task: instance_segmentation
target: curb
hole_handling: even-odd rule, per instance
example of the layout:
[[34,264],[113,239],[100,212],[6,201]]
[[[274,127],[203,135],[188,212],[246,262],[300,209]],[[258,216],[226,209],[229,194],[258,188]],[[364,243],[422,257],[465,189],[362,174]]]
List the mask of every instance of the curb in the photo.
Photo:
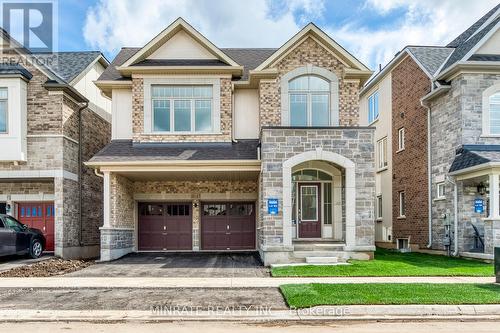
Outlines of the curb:
[[114,310],[88,310],[84,311],[76,310],[0,310],[0,322],[24,322],[28,321],[47,322],[61,321],[80,322],[117,322],[152,321],[156,322],[167,321],[222,321],[245,322],[294,321],[375,321],[412,320],[477,320],[481,319],[500,320],[500,304],[497,305],[469,305],[451,306],[447,305],[369,306],[323,306],[306,309],[294,310],[261,310],[241,311],[221,308],[220,309],[196,311],[188,309],[160,309],[156,311]]

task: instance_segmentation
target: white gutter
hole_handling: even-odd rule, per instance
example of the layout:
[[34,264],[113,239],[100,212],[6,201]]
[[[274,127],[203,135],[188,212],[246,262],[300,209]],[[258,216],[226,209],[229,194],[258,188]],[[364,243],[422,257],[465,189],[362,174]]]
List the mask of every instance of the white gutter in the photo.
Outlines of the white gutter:
[[454,196],[453,200],[454,210],[454,251],[452,255],[454,256],[458,256],[459,252],[458,247],[458,191],[456,182],[451,179],[451,177],[447,177],[448,182],[450,182],[454,187]]

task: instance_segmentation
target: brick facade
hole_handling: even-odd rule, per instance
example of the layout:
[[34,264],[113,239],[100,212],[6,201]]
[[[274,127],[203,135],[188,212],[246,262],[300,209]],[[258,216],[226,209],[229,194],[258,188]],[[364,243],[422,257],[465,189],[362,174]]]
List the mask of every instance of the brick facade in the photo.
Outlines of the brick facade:
[[343,71],[346,66],[338,59],[312,38],[307,38],[291,52],[271,67],[277,69],[278,73],[278,77],[274,80],[265,80],[261,81],[259,86],[260,96],[260,122],[261,126],[281,126],[281,112],[280,87],[281,77],[287,73],[297,68],[311,64],[318,67],[327,69],[335,74],[339,80],[339,124],[342,126],[357,126],[359,123],[359,82],[344,80],[344,76]]
[[[408,56],[392,70],[392,149],[393,173],[392,183],[393,211],[393,239],[404,238],[410,238],[410,243],[424,248],[428,242],[428,219],[427,134],[427,109],[421,105],[420,99],[430,91],[431,81],[415,61]],[[399,194],[401,190],[405,192],[406,201],[405,218],[399,217]],[[399,137],[398,132],[403,127],[405,132],[405,149],[399,152]]]
[[[82,111],[82,143],[79,140],[80,109],[82,105],[61,91],[49,91],[43,86],[49,79],[42,71],[18,55],[8,57],[20,62],[33,76],[27,85],[27,161],[14,163],[10,162],[0,162],[0,171],[5,174],[0,180],[0,190],[5,198],[19,198],[11,200],[13,204],[23,201],[54,201],[55,209],[55,254],[64,257],[93,256],[97,255],[86,250],[80,251],[84,246],[99,247],[99,227],[102,223],[102,181],[89,169],[79,162],[79,148],[82,144],[82,162],[86,161],[109,142],[111,134],[111,124],[88,108]],[[22,176],[23,182],[12,182],[9,178],[16,178],[17,173]],[[81,177],[82,191],[83,195],[80,202],[80,192],[79,177]]]
[[132,120],[133,140],[136,142],[230,142],[232,138],[232,85],[230,78],[220,78],[220,134],[175,135],[168,135],[145,133],[144,126],[144,79],[140,78],[132,78]]

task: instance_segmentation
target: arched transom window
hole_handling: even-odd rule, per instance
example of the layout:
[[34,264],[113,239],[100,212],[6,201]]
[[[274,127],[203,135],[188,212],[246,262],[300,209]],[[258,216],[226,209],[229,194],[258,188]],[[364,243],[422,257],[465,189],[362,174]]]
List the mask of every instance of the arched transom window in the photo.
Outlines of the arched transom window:
[[289,105],[290,115],[290,126],[329,126],[331,122],[330,119],[330,82],[319,76],[313,75],[304,75],[294,78],[288,82]]
[[500,135],[500,91],[497,91],[497,92],[489,96],[489,130],[490,134],[499,135]]

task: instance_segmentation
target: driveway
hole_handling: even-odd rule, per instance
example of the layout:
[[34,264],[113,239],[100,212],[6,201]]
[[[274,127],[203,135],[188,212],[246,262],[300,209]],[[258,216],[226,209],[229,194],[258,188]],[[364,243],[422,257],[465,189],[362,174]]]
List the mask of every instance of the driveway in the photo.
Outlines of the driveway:
[[39,258],[35,259],[29,258],[26,256],[16,255],[6,256],[0,257],[0,272],[2,272],[32,264],[43,261],[53,258],[52,253],[45,253]]
[[65,275],[66,276],[91,277],[270,277],[269,269],[263,266],[256,252],[249,252],[247,253],[138,253],[130,254],[115,261],[99,263],[78,271]]

